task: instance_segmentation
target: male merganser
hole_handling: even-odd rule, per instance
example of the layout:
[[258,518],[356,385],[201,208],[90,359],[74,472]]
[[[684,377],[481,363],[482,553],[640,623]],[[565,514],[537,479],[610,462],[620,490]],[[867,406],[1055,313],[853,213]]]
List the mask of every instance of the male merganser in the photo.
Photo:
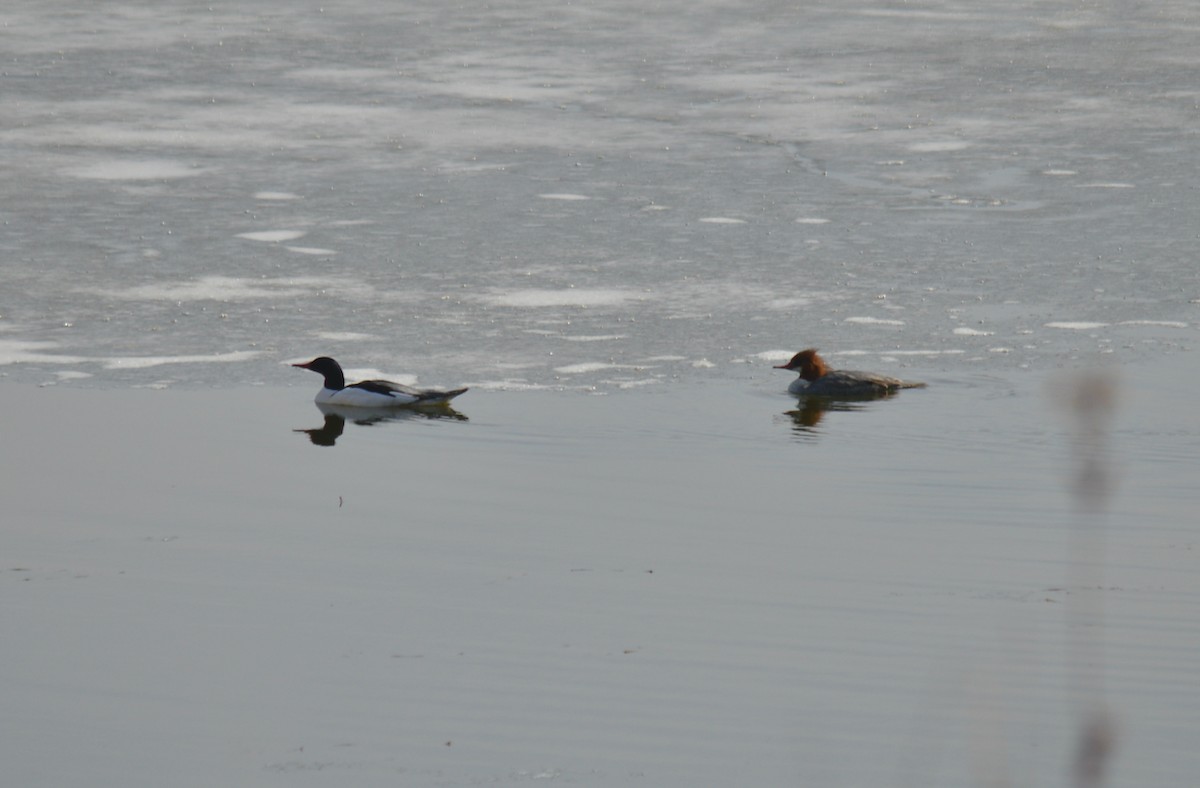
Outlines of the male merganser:
[[292,366],[311,370],[324,376],[324,386],[316,395],[315,402],[319,405],[334,405],[344,407],[373,408],[384,408],[404,406],[442,405],[469,389],[465,388],[449,390],[420,389],[392,382],[380,380],[370,380],[346,385],[342,369],[334,359],[327,357],[318,357],[309,362]]
[[788,388],[789,394],[837,398],[865,398],[885,396],[900,389],[924,387],[926,383],[906,381],[887,376],[855,371],[833,371],[818,354],[816,349],[806,349],[794,355],[788,363],[773,368],[797,371],[800,375]]

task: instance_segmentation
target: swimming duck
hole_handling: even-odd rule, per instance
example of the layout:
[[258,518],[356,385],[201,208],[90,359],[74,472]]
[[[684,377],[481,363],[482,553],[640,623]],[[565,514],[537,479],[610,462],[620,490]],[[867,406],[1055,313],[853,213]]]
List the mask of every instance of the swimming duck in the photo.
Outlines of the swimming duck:
[[420,389],[384,380],[369,380],[347,385],[340,365],[333,358],[321,356],[306,363],[291,365],[323,374],[325,386],[316,394],[315,401],[318,405],[334,405],[342,407],[379,408],[410,406],[441,405],[468,390],[464,388],[450,390]]
[[901,380],[887,376],[857,371],[839,371],[831,370],[815,349],[809,348],[796,353],[787,364],[775,366],[774,368],[796,371],[800,375],[788,388],[789,393],[808,396],[861,398],[883,396],[904,388],[924,387],[926,383]]

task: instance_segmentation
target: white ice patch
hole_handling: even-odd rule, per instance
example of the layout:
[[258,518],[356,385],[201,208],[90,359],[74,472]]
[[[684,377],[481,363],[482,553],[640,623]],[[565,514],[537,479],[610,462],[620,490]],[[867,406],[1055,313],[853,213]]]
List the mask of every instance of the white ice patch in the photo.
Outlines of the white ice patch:
[[568,288],[559,290],[544,290],[534,289],[505,291],[481,298],[486,302],[500,307],[534,308],[575,306],[586,307],[619,305],[634,298],[635,294],[628,291],[613,289],[591,289]]
[[23,364],[73,364],[84,363],[90,359],[75,356],[59,355],[50,352],[46,352],[58,347],[57,343],[50,341],[33,341],[6,339],[0,339],[0,365]]
[[260,231],[241,233],[237,234],[236,237],[256,241],[273,243],[294,240],[307,235],[307,231],[299,230],[271,230],[269,231]]
[[729,217],[706,217],[699,219],[700,222],[714,224],[743,224],[747,223],[746,220]]
[[206,300],[229,301],[263,298],[295,298],[309,295],[322,289],[335,290],[342,289],[340,285],[332,280],[318,277],[301,277],[286,279],[256,279],[220,276],[208,276],[194,281],[145,285],[117,290],[99,290],[94,292],[113,298],[140,300],[195,301]]
[[589,196],[570,193],[547,193],[538,195],[539,198],[549,200],[572,201],[583,201],[592,199]]
[[953,334],[961,336],[991,336],[996,332],[973,329],[968,327],[958,327],[953,329]]
[[765,304],[766,309],[779,310],[783,310],[809,306],[813,303],[813,299],[804,297],[793,297],[789,298],[774,299],[769,301]]
[[[377,368],[343,368],[343,372],[346,382],[350,384],[358,381],[371,380],[385,380],[409,386],[415,386],[419,383],[417,376],[412,374],[393,374],[385,373]],[[291,359],[278,362],[282,365],[289,366],[310,361],[310,357]]]
[[652,379],[628,380],[624,381],[616,380],[607,380],[601,382],[616,385],[617,388],[627,390],[660,383],[660,380]]
[[769,350],[754,354],[750,357],[769,362],[784,361],[788,361],[798,352],[794,350]]
[[206,171],[202,168],[168,160],[113,160],[99,162],[70,170],[66,173],[80,178],[98,180],[127,180],[140,181],[173,179],[197,176]]
[[403,374],[385,373],[375,368],[354,368],[343,371],[348,383],[365,380],[384,380],[414,387],[418,385],[418,377],[414,374]]
[[917,152],[948,152],[966,149],[971,146],[971,143],[959,140],[947,140],[945,141],[934,141],[914,143],[908,146],[908,149]]
[[559,387],[543,384],[530,383],[526,380],[511,380],[499,380],[469,381],[465,384],[473,390],[508,391],[537,391],[554,389]]
[[295,253],[316,256],[332,256],[337,254],[337,251],[329,249],[313,247],[285,246],[287,250]]
[[190,363],[229,363],[246,361],[262,355],[263,351],[233,351],[227,353],[202,355],[168,356],[118,357],[104,359],[104,365],[106,369],[142,369],[169,364]]
[[901,326],[905,325],[904,321],[892,319],[885,319],[866,316],[847,317],[843,322],[847,323],[871,325],[878,325]]
[[1128,326],[1151,326],[1175,328],[1187,328],[1190,324],[1180,321],[1135,320],[1122,321],[1117,325]]
[[600,362],[583,362],[554,368],[555,372],[568,375],[583,374],[604,370],[628,368],[629,369],[636,368],[631,366]]
[[1045,327],[1070,330],[1091,330],[1105,327],[1109,324],[1101,322],[1075,321],[1056,321],[1043,324]]
[[373,335],[357,332],[317,332],[313,335],[317,338],[337,342],[347,342],[364,341],[373,339]]

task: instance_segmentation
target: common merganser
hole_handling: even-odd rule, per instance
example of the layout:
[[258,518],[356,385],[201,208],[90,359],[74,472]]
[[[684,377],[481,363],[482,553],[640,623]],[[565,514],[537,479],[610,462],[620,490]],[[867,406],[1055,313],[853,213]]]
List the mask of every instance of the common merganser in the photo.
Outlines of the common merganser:
[[463,388],[450,390],[420,389],[384,380],[370,380],[346,385],[342,369],[336,361],[329,357],[318,357],[306,363],[291,365],[300,368],[308,369],[323,375],[325,384],[315,397],[316,404],[360,408],[384,408],[406,406],[442,405],[469,389]]
[[839,371],[831,370],[815,349],[806,349],[794,355],[788,363],[773,368],[797,371],[799,376],[788,388],[789,394],[836,398],[864,398],[886,396],[900,389],[925,387],[926,383],[907,381],[887,376],[857,371]]

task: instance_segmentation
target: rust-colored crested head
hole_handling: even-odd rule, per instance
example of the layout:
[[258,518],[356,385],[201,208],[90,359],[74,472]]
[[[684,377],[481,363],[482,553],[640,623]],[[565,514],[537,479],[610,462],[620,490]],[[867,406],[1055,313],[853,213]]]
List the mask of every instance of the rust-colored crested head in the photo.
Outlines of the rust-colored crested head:
[[778,366],[774,368],[796,371],[802,379],[812,382],[818,379],[827,373],[829,369],[824,360],[818,354],[817,349],[812,348],[799,351],[787,364]]

